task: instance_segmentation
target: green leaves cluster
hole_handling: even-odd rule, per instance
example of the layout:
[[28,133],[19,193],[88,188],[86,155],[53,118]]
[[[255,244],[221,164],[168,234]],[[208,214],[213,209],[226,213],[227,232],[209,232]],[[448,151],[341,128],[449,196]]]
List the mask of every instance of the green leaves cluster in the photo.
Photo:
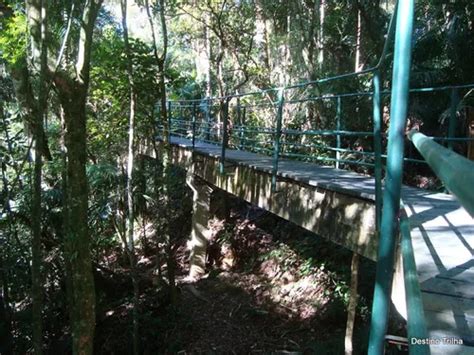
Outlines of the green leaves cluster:
[[25,59],[27,44],[27,37],[26,39],[27,27],[26,16],[17,10],[14,15],[0,21],[0,29],[1,33],[0,40],[0,56],[10,65],[14,66],[19,64],[19,62]]

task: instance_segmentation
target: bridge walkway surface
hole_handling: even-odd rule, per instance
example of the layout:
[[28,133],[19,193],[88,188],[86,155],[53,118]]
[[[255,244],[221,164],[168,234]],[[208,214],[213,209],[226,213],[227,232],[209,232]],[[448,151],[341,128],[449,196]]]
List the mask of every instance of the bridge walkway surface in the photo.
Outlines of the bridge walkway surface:
[[[422,297],[425,317],[432,354],[474,354],[474,252],[474,220],[452,195],[403,186],[402,191],[402,198],[406,212],[409,217],[412,241],[417,271]],[[365,200],[375,201],[375,187],[374,178],[349,171],[342,170],[299,161],[280,159],[278,169],[278,177],[295,181],[302,184],[322,188]],[[227,149],[225,164],[229,166],[236,165],[246,166],[264,173],[272,174],[272,157],[246,151]],[[221,155],[221,146],[195,141],[194,154],[205,156],[218,160]],[[171,136],[171,145],[189,151],[193,149],[192,141],[184,138]]]

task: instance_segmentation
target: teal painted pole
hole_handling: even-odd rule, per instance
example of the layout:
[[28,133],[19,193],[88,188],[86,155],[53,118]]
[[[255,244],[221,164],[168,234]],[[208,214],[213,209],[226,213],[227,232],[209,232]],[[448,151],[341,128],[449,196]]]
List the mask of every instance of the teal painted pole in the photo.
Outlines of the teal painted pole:
[[[341,97],[338,97],[337,100],[336,122],[336,130],[338,133],[341,129],[341,110],[342,102]],[[339,169],[340,165],[340,154],[341,142],[341,138],[340,134],[336,134],[336,148],[339,150],[336,150],[336,161],[335,165],[336,169]]]
[[225,174],[225,160],[226,148],[228,140],[228,111],[229,99],[225,99],[222,108],[223,112],[223,134],[222,138],[221,155],[220,164],[219,166],[220,174]]
[[193,109],[192,116],[192,148],[194,152],[195,147],[196,129],[196,101],[195,103],[194,101],[192,111]]
[[280,142],[282,127],[282,121],[284,101],[284,88],[280,88],[278,92],[278,105],[276,119],[276,127],[274,139],[273,162],[272,175],[271,184],[271,188],[272,192],[276,192],[276,186],[278,167],[279,158]]
[[375,216],[377,233],[380,233],[381,214],[382,206],[382,138],[381,134],[382,128],[382,124],[381,89],[380,74],[378,70],[374,71],[373,84],[374,89],[373,96],[373,112],[374,148],[374,157],[375,193],[375,200],[376,214]]
[[449,191],[455,195],[463,206],[472,217],[474,217],[474,190],[471,183],[474,181],[474,162],[438,144],[428,137],[416,131],[411,131],[409,135],[410,139],[432,169],[443,182]]
[[387,155],[386,182],[383,197],[383,206],[381,228],[378,250],[376,277],[372,309],[368,355],[379,355],[384,353],[384,344],[388,321],[391,287],[394,263],[394,253],[397,236],[403,166],[404,134],[406,123],[411,56],[411,49],[414,9],[414,0],[406,0],[399,3],[398,8],[396,28],[393,75],[392,80],[392,93],[388,150]]
[[[452,138],[455,137],[457,124],[457,108],[459,101],[459,94],[457,89],[454,87],[451,91],[450,108],[450,113],[448,131],[448,138]],[[453,141],[448,141],[448,148],[452,150],[453,148]]]
[[407,329],[409,352],[412,355],[430,355],[429,345],[412,344],[411,339],[415,338],[420,339],[426,339],[428,336],[425,321],[423,305],[414,256],[410,232],[410,228],[408,218],[404,210],[402,210],[400,221],[401,239],[401,252],[403,256],[404,281],[406,293],[407,317]]

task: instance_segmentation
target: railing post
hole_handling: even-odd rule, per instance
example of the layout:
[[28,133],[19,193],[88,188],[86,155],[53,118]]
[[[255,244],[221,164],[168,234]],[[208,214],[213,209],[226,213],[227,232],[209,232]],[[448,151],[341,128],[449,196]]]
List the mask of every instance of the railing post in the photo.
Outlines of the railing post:
[[195,147],[196,129],[196,102],[193,102],[192,115],[192,148],[194,152]]
[[340,159],[341,138],[339,132],[341,129],[341,111],[342,101],[340,96],[338,96],[337,99],[336,123],[336,131],[338,132],[336,136],[336,149],[337,147],[336,154],[336,169],[339,169],[340,165],[339,161]]
[[[242,131],[241,115],[240,98],[241,97],[237,97],[237,104],[236,111],[237,117],[236,121],[240,127],[239,130],[239,138]],[[239,150],[240,148],[240,142],[239,144]]]
[[244,143],[245,129],[244,127],[246,122],[246,106],[245,106],[241,108],[241,118],[240,123],[241,127],[240,132],[240,139],[239,148],[241,151],[244,147]]
[[374,144],[374,157],[375,159],[374,164],[375,186],[375,199],[376,215],[375,213],[376,229],[379,234],[380,232],[381,213],[382,205],[382,139],[381,135],[382,127],[381,94],[381,89],[380,74],[378,70],[375,70],[373,78],[373,122]]
[[[458,89],[454,87],[451,91],[450,106],[450,113],[448,131],[448,138],[452,138],[456,135],[457,121],[456,115],[457,113],[457,108],[459,101],[459,96]],[[453,150],[453,141],[449,140],[448,141],[447,148]]]
[[276,191],[276,184],[279,158],[280,142],[282,127],[282,121],[284,101],[284,88],[280,88],[278,92],[278,106],[276,118],[276,127],[274,141],[273,167],[272,170],[271,191],[274,192]]
[[172,129],[171,125],[172,119],[172,114],[171,109],[172,105],[171,101],[168,101],[168,135],[168,140],[170,143],[171,139],[171,133]]
[[392,278],[393,278],[394,254],[398,228],[403,164],[404,136],[408,103],[409,79],[410,75],[411,49],[414,9],[414,0],[407,0],[399,3],[398,7],[395,42],[393,74],[392,81],[392,94],[388,148],[387,153],[386,183],[384,189],[381,228],[378,249],[376,277],[372,309],[368,355],[383,355],[386,330],[387,330]]
[[222,139],[221,156],[219,168],[221,176],[225,173],[225,158],[226,148],[228,141],[228,129],[227,131],[228,123],[228,108],[229,100],[230,99],[226,98],[223,103],[222,109],[223,119],[223,132]]

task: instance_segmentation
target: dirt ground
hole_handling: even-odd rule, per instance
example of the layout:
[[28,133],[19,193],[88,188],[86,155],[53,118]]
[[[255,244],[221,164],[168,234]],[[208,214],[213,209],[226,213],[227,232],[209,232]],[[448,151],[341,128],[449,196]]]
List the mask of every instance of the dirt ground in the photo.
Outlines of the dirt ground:
[[[214,219],[211,224],[213,234],[208,253],[208,272],[201,281],[193,282],[186,281],[188,252],[184,244],[178,249],[179,271],[179,301],[174,307],[166,303],[166,286],[157,282],[153,273],[154,257],[142,258],[139,263],[143,277],[140,316],[140,332],[143,354],[342,354],[343,350],[350,267],[351,253],[273,215],[249,206],[241,206],[232,211],[231,217],[227,221]],[[126,287],[116,286],[115,300],[104,299],[97,326],[96,349],[97,354],[131,354],[131,296],[124,291]],[[367,339],[368,307],[373,288],[374,263],[363,259],[360,272],[360,297],[354,341],[356,353],[364,353]]]

